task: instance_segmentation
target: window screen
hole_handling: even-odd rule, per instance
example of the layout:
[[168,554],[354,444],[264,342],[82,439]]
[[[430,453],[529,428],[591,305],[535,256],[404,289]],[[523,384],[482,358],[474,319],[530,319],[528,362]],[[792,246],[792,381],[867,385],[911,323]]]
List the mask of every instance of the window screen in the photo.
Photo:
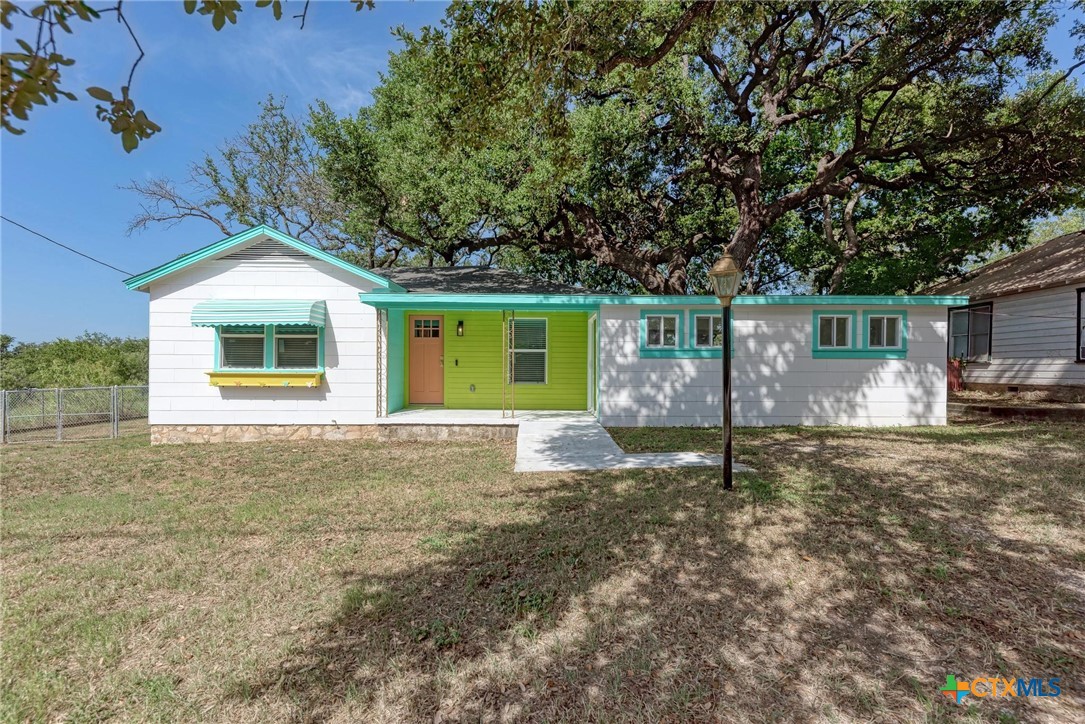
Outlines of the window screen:
[[822,348],[850,348],[850,326],[851,318],[846,316],[823,316],[819,318],[818,346]]
[[547,323],[545,319],[516,319],[511,321],[509,339],[511,368],[509,378],[513,383],[526,383],[545,384],[547,364]]
[[231,334],[224,332],[221,337],[221,367],[225,369],[242,368],[264,368],[264,334]]

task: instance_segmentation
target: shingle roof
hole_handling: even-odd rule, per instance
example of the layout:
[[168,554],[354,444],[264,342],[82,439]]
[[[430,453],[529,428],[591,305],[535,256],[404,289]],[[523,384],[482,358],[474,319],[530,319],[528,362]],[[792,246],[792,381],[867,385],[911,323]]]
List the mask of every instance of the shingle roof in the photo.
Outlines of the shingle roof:
[[593,290],[547,281],[501,268],[487,267],[463,266],[459,267],[409,267],[372,270],[378,274],[413,293],[458,294],[594,294]]
[[986,265],[967,274],[962,278],[944,281],[924,290],[924,294],[956,295],[969,296],[973,301],[1066,285],[1085,282],[1085,230],[1061,236]]

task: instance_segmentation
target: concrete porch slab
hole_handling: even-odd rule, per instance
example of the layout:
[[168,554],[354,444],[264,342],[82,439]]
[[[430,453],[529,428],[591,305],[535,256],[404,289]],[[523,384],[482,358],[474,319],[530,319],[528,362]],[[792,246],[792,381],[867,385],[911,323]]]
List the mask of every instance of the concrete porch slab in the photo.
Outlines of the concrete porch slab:
[[449,409],[434,407],[419,407],[400,410],[378,420],[377,425],[492,425],[517,427],[524,421],[548,420],[557,422],[564,421],[595,421],[593,414],[585,411],[536,410],[528,411],[518,411],[515,416],[502,416],[502,410],[477,410]]

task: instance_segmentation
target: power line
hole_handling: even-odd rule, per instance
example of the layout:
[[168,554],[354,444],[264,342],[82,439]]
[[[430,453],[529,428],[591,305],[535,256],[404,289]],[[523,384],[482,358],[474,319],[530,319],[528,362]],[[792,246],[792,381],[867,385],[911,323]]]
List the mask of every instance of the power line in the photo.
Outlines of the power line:
[[128,276],[132,276],[132,273],[119,268],[100,260],[57,241],[1,214],[0,218],[24,230],[60,247],[96,263]]

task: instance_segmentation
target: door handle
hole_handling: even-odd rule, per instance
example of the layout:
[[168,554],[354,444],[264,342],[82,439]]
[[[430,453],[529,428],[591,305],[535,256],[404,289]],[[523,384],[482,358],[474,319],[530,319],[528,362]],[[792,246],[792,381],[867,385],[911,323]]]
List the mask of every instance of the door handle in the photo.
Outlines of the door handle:
[[442,354],[439,358],[439,363],[441,368],[442,367],[443,369],[444,358]]

